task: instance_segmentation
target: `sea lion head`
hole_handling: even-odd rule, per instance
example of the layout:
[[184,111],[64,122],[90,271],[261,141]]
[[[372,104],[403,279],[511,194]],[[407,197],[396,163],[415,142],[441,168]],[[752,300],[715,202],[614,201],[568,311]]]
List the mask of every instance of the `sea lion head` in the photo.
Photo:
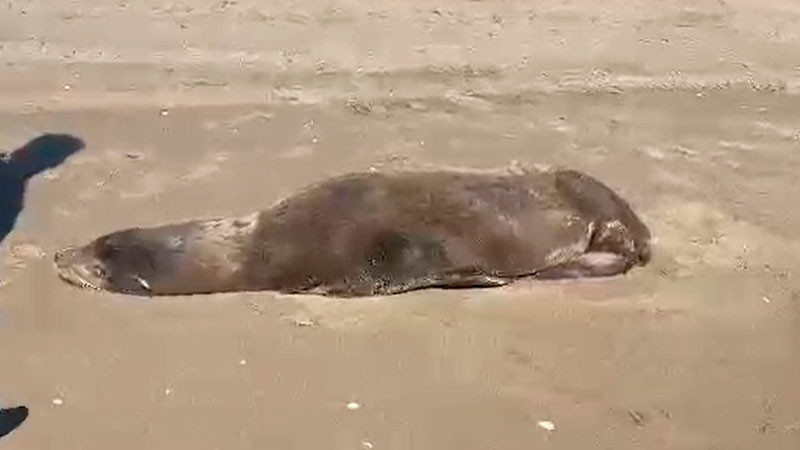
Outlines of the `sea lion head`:
[[82,247],[71,247],[60,250],[55,255],[54,260],[58,276],[71,284],[85,288],[141,295],[149,295],[152,289],[152,284],[162,277],[165,270],[169,270],[169,262],[174,258],[173,254],[179,248],[169,248],[162,243],[151,239],[143,230],[131,229],[102,236]]
[[234,290],[242,287],[238,275],[245,260],[242,250],[247,248],[252,234],[257,229],[258,213],[242,217],[203,220],[146,228],[133,228],[104,235],[84,246],[61,249],[54,255],[55,269],[62,280],[77,286],[91,289],[143,296],[193,294]]

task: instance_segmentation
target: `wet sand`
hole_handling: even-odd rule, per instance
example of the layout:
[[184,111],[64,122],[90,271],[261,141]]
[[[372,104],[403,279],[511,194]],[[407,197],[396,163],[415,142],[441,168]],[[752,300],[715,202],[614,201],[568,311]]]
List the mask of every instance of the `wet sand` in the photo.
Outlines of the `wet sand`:
[[[0,250],[0,406],[27,405],[29,420],[0,442],[3,449],[224,449],[588,449],[791,449],[800,447],[800,233],[800,103],[797,99],[800,8],[787,1],[765,6],[753,1],[454,2],[308,3],[169,1],[122,2],[10,1],[0,15],[0,149],[14,150],[44,132],[67,132],[84,140],[87,148],[28,181],[24,208]],[[516,164],[570,166],[602,179],[629,200],[656,236],[653,262],[620,278],[576,282],[521,282],[499,289],[418,292],[386,298],[341,300],[262,293],[143,299],[74,289],[55,278],[51,261],[54,250],[116,229],[260,210],[307,184],[354,170],[425,166],[496,168]],[[555,431],[543,430],[539,421],[552,421]]]

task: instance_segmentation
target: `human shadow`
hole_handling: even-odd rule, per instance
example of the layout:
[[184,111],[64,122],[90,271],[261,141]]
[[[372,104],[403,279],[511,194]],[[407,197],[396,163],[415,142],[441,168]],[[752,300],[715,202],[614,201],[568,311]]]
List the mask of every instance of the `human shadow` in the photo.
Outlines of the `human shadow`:
[[0,409],[0,438],[9,434],[25,422],[29,414],[28,408],[24,406],[17,406],[19,407]]
[[54,168],[63,163],[68,157],[84,148],[85,144],[81,139],[67,134],[44,134],[32,140],[22,147],[9,153],[0,153],[0,244],[14,228],[18,216],[24,207],[25,192],[28,180],[43,171]]

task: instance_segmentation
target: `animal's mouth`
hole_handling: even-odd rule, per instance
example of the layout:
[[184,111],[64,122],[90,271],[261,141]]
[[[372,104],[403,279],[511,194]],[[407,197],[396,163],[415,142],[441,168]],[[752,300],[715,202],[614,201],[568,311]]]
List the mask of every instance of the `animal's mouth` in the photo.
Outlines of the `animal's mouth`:
[[77,253],[77,249],[69,248],[60,251],[56,253],[54,260],[56,272],[60,279],[74,286],[81,288],[100,291],[102,289],[90,280],[90,272],[81,264],[74,263]]
[[99,291],[101,289],[93,283],[88,280],[81,274],[79,269],[74,267],[66,268],[57,267],[57,273],[60,279],[74,286],[81,288]]
[[645,242],[640,249],[638,255],[638,264],[642,266],[646,265],[651,261],[652,257],[652,248],[650,242]]

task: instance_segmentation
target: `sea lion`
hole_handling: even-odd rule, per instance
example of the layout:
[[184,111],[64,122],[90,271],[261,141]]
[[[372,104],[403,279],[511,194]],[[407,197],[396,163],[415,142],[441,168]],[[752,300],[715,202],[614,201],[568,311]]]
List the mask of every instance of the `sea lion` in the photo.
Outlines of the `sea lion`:
[[470,173],[440,170],[350,174],[324,181],[287,198],[264,211],[242,217],[199,220],[150,228],[133,228],[101,236],[84,247],[63,249],[54,256],[58,276],[71,284],[99,290],[146,296],[270,290],[286,293],[310,293],[344,297],[394,294],[422,288],[488,287],[504,285],[520,277],[551,279],[611,276],[627,272],[634,265],[645,265],[650,259],[650,231],[623,199],[601,182],[575,170],[557,170],[534,173]]

